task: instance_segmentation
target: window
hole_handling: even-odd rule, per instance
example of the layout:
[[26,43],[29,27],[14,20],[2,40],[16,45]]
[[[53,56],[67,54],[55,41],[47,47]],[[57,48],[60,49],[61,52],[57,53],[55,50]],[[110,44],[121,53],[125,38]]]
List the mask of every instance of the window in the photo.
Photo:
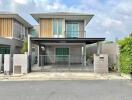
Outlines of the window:
[[56,48],[56,61],[57,63],[61,63],[68,62],[69,56],[69,48]]
[[61,37],[62,35],[62,19],[53,19],[53,33],[54,37]]
[[66,25],[66,36],[69,37],[78,37],[79,35],[79,26],[78,22],[67,22]]

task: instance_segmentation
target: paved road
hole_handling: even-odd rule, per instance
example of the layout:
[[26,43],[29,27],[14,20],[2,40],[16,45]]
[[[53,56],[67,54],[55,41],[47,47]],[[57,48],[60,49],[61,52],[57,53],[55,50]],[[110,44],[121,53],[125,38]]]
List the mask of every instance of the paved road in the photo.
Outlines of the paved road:
[[90,81],[32,81],[10,82],[0,82],[0,100],[132,100],[132,81],[124,80],[94,80],[92,81],[88,80]]

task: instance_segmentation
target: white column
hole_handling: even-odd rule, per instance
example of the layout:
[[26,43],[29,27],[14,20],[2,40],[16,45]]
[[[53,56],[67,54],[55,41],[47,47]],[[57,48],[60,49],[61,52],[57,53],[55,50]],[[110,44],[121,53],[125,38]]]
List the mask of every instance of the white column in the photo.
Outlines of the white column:
[[86,66],[86,44],[84,44],[83,49],[83,54],[84,66]]
[[30,39],[31,37],[31,35],[28,35],[28,55],[31,55],[32,53],[32,44]]
[[31,70],[32,62],[32,58],[31,60],[32,56],[32,45],[30,37],[31,39],[31,35],[28,35],[28,58],[29,60],[28,65],[29,63],[28,68],[28,72],[32,71]]

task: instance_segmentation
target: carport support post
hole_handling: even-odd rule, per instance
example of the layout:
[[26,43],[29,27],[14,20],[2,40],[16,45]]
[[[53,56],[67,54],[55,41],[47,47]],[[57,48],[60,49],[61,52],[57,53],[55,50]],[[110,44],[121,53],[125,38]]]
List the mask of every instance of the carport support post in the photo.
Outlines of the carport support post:
[[84,44],[83,47],[83,55],[84,57],[83,56],[84,62],[84,66],[86,66],[86,44]]
[[32,50],[32,46],[30,38],[31,38],[31,35],[28,35],[28,55],[31,55],[32,51],[31,48]]
[[13,71],[13,56],[15,47],[16,46],[12,45],[10,47],[10,66],[9,64],[10,68],[10,73],[14,72]]
[[31,35],[28,35],[28,53],[29,65],[29,69],[28,69],[30,73],[31,71],[31,63],[32,65],[31,61],[32,49],[32,45],[30,37],[31,39]]

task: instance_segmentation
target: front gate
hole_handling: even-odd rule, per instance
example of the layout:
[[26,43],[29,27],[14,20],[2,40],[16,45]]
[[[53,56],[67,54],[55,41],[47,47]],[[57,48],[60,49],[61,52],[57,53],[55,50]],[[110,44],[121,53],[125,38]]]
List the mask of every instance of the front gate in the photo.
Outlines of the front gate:
[[39,55],[38,62],[39,64],[32,67],[32,71],[40,71],[44,72],[55,71],[59,72],[58,71],[62,72],[65,71],[89,71],[89,67],[88,66],[84,66],[83,61],[84,63],[83,58],[83,56],[77,55]]

